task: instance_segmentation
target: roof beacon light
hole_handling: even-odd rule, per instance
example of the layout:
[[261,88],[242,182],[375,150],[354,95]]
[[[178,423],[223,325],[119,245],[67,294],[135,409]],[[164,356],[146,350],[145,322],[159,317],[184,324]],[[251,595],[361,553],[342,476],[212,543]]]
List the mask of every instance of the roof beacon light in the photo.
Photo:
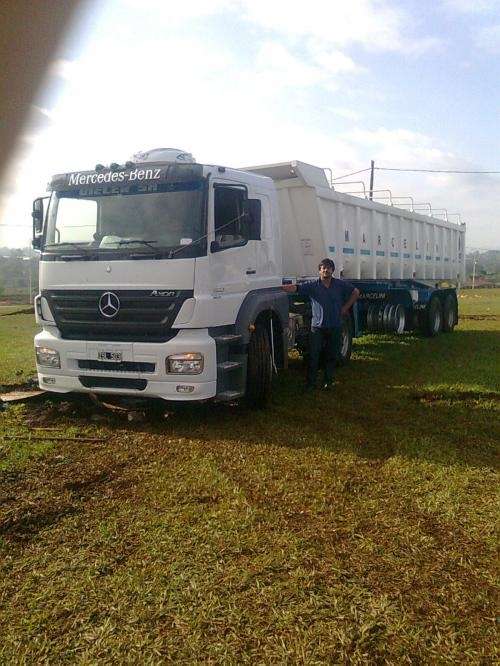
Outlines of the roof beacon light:
[[158,148],[147,151],[135,153],[132,158],[135,163],[154,162],[164,162],[187,163],[196,163],[196,161],[192,154],[179,149],[171,148]]

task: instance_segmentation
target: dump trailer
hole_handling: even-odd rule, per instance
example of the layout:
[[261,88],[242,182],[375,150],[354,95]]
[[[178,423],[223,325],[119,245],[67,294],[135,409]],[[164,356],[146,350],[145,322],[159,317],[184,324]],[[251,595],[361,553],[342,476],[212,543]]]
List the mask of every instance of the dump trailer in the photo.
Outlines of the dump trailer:
[[353,338],[368,331],[402,333],[416,328],[427,336],[452,331],[458,320],[456,289],[465,273],[465,226],[334,191],[321,168],[298,162],[234,169],[218,165],[199,165],[189,153],[172,149],[157,149],[137,154],[126,164],[97,165],[95,169],[55,175],[49,184],[50,195],[33,202],[33,246],[40,251],[40,292],[35,301],[37,321],[43,329],[34,339],[40,387],[53,392],[89,392],[150,397],[173,401],[233,401],[241,397],[256,407],[265,406],[270,399],[273,375],[286,366],[290,348],[306,353],[311,317],[310,302],[284,292],[281,285],[316,278],[319,261],[327,256],[335,262],[338,274],[358,288],[361,296],[343,323],[340,363],[349,361]]

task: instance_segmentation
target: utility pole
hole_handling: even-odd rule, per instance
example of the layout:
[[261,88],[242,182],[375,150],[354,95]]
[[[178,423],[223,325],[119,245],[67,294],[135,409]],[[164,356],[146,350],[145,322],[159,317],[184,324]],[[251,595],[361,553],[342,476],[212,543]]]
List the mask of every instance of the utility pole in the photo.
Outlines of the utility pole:
[[371,200],[373,200],[373,196],[374,178],[374,160],[371,160],[371,170],[370,179],[369,198]]

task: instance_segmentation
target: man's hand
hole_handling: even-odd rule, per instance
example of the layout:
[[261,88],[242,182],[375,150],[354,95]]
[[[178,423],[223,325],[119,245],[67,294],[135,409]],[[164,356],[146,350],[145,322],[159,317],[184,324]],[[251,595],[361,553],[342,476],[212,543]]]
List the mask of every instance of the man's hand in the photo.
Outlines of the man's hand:
[[344,317],[348,315],[350,309],[354,303],[358,298],[360,294],[359,290],[355,287],[350,297],[346,303],[342,306],[341,311],[341,317]]
[[284,284],[286,285],[282,285],[282,288],[285,292],[290,293],[295,293],[297,290],[297,286],[294,284]]

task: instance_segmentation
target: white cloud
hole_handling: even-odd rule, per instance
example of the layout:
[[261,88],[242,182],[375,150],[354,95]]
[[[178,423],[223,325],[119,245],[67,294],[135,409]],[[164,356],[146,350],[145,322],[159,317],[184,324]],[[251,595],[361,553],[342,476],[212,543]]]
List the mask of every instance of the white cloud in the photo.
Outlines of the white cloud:
[[330,107],[329,111],[340,117],[350,120],[358,122],[362,117],[362,113],[356,110],[346,107]]
[[239,3],[238,0],[209,0],[191,0],[188,2],[181,3],[170,0],[121,0],[116,4],[143,12],[149,12],[157,16],[159,21],[180,23],[192,20],[205,18],[212,15],[231,9],[236,9]]
[[442,3],[445,8],[458,13],[486,13],[500,8],[500,0],[442,0]]
[[329,0],[310,0],[306,3],[295,0],[240,0],[243,7],[243,16],[249,21],[266,30],[271,31],[291,39],[312,39],[324,48],[344,48],[359,44],[368,51],[388,52],[392,51],[409,52],[416,55],[436,48],[441,42],[437,38],[427,36],[420,38],[412,37],[408,32],[408,25],[411,25],[411,17],[401,9],[383,0],[355,0],[336,2]]
[[308,4],[295,0],[276,0],[272,2],[265,0],[242,0],[246,18],[265,29],[295,37],[312,37],[326,44],[344,46],[355,43],[362,43],[369,49],[392,50],[400,43],[401,12],[382,2],[376,4],[369,0],[350,0],[350,2],[332,2],[328,0],[309,0]]
[[281,44],[277,42],[266,42],[259,48],[256,59],[257,75],[260,79],[262,84],[281,87],[292,86],[315,86],[323,80],[323,74],[320,68],[308,64],[304,62],[299,58],[293,55]]
[[476,38],[476,45],[480,48],[492,54],[500,54],[500,23],[484,27],[478,31]]
[[436,53],[442,51],[445,45],[444,40],[436,37],[429,36],[418,39],[408,39],[407,43],[402,47],[401,51],[408,55],[417,57],[432,52]]
[[328,47],[326,45],[313,42],[308,45],[311,58],[317,66],[321,67],[324,72],[331,75],[335,75],[345,73],[356,73],[362,71],[362,68],[357,65],[354,60],[339,50]]

